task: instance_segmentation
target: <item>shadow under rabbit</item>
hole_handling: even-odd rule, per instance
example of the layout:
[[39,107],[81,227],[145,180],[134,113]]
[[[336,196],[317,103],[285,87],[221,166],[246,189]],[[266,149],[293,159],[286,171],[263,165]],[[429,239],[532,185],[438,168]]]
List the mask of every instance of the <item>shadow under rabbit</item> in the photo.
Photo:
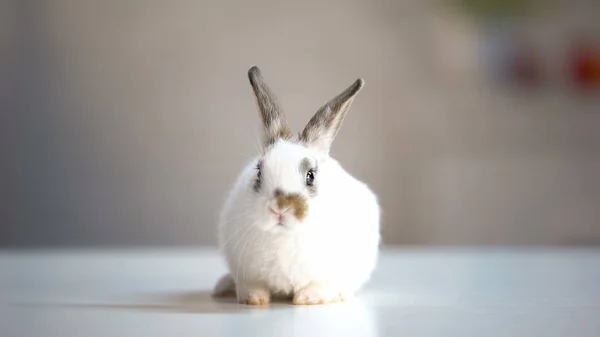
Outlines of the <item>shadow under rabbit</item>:
[[134,299],[122,300],[115,300],[108,303],[64,302],[30,302],[10,303],[15,306],[40,307],[50,307],[80,309],[109,310],[126,310],[156,312],[188,313],[199,314],[212,314],[235,313],[250,312],[260,310],[280,310],[284,308],[294,307],[290,297],[282,296],[274,296],[270,304],[257,306],[242,304],[238,303],[234,293],[221,296],[213,296],[211,291],[205,290],[203,291],[174,292],[170,293],[136,295]]

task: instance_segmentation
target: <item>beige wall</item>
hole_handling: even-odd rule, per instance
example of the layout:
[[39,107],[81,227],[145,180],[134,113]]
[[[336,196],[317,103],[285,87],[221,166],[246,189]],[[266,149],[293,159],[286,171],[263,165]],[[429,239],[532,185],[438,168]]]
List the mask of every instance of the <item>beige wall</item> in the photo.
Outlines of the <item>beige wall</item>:
[[361,76],[367,84],[356,100],[332,151],[348,170],[371,185],[380,196],[384,211],[384,239],[385,243],[424,244],[557,244],[600,241],[599,178],[600,114],[590,113],[596,103],[574,103],[551,94],[533,98],[504,95],[483,84],[472,60],[476,37],[471,29],[446,20],[418,1],[377,2],[358,0],[283,3],[275,1],[171,1],[104,1],[52,0],[29,5],[13,0],[8,9],[7,43],[3,50],[3,83],[11,94],[2,104],[5,186],[3,213],[4,233],[0,242],[30,244],[211,244],[215,242],[215,221],[226,192],[244,162],[254,153],[259,131],[258,116],[245,73],[252,64],[258,64],[285,107],[292,125],[299,130],[320,105]]

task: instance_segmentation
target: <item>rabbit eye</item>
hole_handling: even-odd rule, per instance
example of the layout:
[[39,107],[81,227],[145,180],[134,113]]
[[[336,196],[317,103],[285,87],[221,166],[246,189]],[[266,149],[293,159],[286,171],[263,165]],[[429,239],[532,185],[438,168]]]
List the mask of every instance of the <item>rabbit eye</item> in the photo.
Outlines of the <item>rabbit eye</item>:
[[313,186],[315,177],[315,171],[312,169],[311,169],[307,172],[306,179],[306,185],[309,186]]

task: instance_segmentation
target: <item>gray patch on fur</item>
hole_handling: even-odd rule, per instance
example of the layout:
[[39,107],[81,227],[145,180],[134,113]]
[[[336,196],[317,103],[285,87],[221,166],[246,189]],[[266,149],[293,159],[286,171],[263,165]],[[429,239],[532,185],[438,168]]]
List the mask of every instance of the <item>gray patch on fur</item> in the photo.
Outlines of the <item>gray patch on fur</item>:
[[354,98],[364,85],[364,80],[359,78],[349,87],[320,108],[310,120],[302,132],[299,136],[299,140],[307,146],[316,148],[325,152],[329,152],[331,145],[341,126],[347,112]]
[[309,169],[313,168],[313,164],[309,158],[305,158],[301,161],[300,168],[300,172],[304,174],[308,172]]
[[279,139],[283,139],[288,140],[292,139],[293,135],[287,123],[281,107],[278,102],[276,97],[264,81],[259,68],[253,65],[248,72],[248,78],[253,89],[260,112],[265,131],[265,135],[264,144],[266,148],[273,144]]
[[283,191],[279,188],[277,188],[276,190],[275,188],[274,195],[277,198],[284,195]]
[[[262,162],[263,161],[259,160],[256,166],[256,171],[257,169],[256,176],[253,186],[253,190],[256,192],[259,192],[262,184],[262,171],[261,173],[262,167]],[[260,171],[261,175],[259,177],[259,173]]]

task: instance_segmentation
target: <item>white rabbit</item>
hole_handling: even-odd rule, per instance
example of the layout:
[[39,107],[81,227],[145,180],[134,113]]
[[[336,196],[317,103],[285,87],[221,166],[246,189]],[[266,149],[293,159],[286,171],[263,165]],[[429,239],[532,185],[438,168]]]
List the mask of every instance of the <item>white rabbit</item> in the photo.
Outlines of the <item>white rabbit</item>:
[[363,86],[364,81],[360,78],[347,89],[319,109],[301,133],[295,137],[290,130],[275,97],[264,82],[259,69],[255,65],[247,73],[255,94],[265,131],[264,147],[261,154],[248,163],[237,180],[222,210],[219,226],[219,248],[223,252],[230,272],[221,278],[214,289],[215,297],[236,293],[238,302],[254,305],[268,304],[273,295],[290,296],[295,304],[322,304],[345,300],[352,296],[369,280],[377,262],[380,239],[380,209],[377,198],[369,188],[346,172],[337,161],[329,156],[329,149],[355,96]]

